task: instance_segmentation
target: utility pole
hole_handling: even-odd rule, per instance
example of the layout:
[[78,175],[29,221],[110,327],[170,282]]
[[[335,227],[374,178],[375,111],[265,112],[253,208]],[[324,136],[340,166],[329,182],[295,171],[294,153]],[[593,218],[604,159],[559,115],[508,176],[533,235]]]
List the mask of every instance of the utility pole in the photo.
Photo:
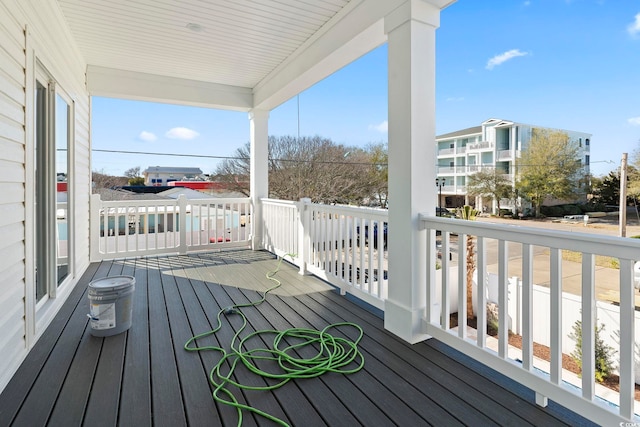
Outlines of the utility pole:
[[621,161],[620,180],[620,191],[619,214],[619,237],[626,237],[626,214],[627,174],[627,153],[623,153]]

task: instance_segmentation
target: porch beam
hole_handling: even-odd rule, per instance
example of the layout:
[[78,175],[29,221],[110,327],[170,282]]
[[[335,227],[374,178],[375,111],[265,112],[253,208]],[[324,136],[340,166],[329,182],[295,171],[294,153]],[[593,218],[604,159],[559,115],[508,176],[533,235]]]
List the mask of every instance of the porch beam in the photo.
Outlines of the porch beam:
[[269,112],[265,110],[258,110],[254,109],[249,112],[250,128],[250,194],[253,210],[251,217],[252,234],[251,239],[252,249],[255,250],[263,249],[264,245],[263,238],[263,225],[261,199],[268,197],[268,122]]
[[[385,328],[412,344],[425,339],[427,335],[422,331],[422,320],[426,314],[427,271],[424,256],[428,253],[435,256],[433,251],[426,252],[426,230],[420,230],[419,213],[435,214],[436,200],[435,116],[435,30],[439,26],[440,8],[424,0],[409,0],[385,17],[385,32],[388,37],[388,81],[389,163],[389,191],[394,197],[389,209],[389,285],[388,298],[385,303]],[[437,307],[431,307],[431,316],[437,317]]]
[[253,94],[251,88],[212,83],[131,71],[88,65],[86,75],[87,89],[91,95],[152,102],[156,102],[240,111],[248,111],[253,105]]

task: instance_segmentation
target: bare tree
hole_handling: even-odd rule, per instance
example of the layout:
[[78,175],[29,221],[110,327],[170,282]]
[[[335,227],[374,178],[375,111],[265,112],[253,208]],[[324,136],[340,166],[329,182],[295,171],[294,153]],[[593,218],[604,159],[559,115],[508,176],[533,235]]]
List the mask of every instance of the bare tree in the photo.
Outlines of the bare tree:
[[121,177],[109,175],[104,173],[104,171],[92,171],[92,183],[94,193],[101,189],[127,185],[128,179],[125,177]]
[[[308,197],[319,203],[361,204],[365,199],[369,199],[381,191],[379,166],[373,162],[370,153],[360,148],[348,147],[334,143],[330,140],[319,136],[298,138],[290,136],[269,137],[269,193],[270,197],[292,200]],[[220,164],[215,173],[217,180],[225,182],[229,188],[249,195],[248,181],[249,173],[250,145],[237,149],[233,159],[227,159]]]
[[210,175],[210,180],[219,182],[224,184],[229,191],[237,192],[246,196],[250,196],[249,178],[250,174],[250,143],[246,143],[243,147],[236,149],[232,159],[226,159],[219,164],[214,173]]
[[383,208],[386,208],[388,204],[388,148],[386,144],[378,143],[380,144],[373,144],[367,147],[370,158],[371,166],[369,174],[370,185],[373,192],[372,196],[377,199],[378,205]]
[[124,172],[124,176],[128,178],[136,178],[140,177],[141,168],[140,166],[136,166],[128,169]]

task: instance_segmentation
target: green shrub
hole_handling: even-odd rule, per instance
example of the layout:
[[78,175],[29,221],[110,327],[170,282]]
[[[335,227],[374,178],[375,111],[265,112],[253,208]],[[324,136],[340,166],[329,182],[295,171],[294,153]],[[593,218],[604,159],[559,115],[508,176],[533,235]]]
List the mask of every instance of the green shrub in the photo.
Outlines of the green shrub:
[[579,205],[582,211],[582,213],[597,212],[604,212],[606,211],[606,207],[604,203],[596,202],[595,202],[591,200],[586,203]]
[[[614,368],[613,363],[614,348],[604,343],[599,334],[604,331],[604,324],[599,325],[601,326],[595,328],[595,380],[601,383],[610,375]],[[573,339],[576,343],[575,349],[570,355],[582,370],[582,329],[581,321],[577,320],[573,326],[573,332],[569,334],[569,338]]]
[[560,217],[564,216],[564,209],[560,206],[541,206],[541,213],[546,216],[549,217]]
[[562,206],[564,214],[565,215],[581,215],[583,212],[581,208],[578,205],[574,204],[567,204]]

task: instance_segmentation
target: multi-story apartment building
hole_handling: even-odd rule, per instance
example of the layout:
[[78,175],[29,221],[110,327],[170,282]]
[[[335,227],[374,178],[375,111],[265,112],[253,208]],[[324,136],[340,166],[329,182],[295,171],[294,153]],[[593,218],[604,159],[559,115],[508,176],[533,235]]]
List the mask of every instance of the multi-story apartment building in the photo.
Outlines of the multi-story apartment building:
[[[514,186],[516,179],[515,162],[530,141],[533,129],[553,131],[561,131],[567,134],[570,140],[578,143],[585,176],[589,174],[591,134],[579,132],[548,128],[499,119],[489,119],[478,126],[436,136],[437,156],[437,180],[436,184],[439,188],[439,204],[444,207],[456,207],[468,204],[476,206],[476,208],[491,212],[495,209],[495,201],[468,196],[466,186],[470,175],[487,168],[494,169],[506,175]],[[515,211],[519,202],[503,200],[501,206]]]

